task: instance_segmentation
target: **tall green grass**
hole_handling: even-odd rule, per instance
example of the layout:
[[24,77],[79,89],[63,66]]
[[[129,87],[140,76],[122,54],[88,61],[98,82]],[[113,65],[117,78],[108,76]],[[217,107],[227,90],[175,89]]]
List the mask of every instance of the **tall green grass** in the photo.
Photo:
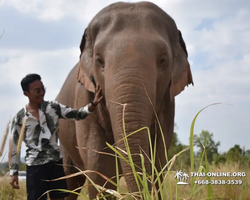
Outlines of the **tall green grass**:
[[[70,177],[81,174],[85,175],[89,181],[89,183],[97,189],[99,193],[98,194],[97,199],[106,199],[110,196],[114,196],[120,199],[137,199],[158,200],[159,198],[164,199],[195,199],[200,195],[201,191],[204,196],[204,187],[206,190],[206,197],[198,197],[201,199],[216,199],[213,190],[212,185],[198,185],[193,183],[201,177],[190,177],[188,189],[185,193],[184,197],[182,188],[186,186],[175,185],[177,181],[173,178],[175,171],[171,171],[176,159],[182,154],[190,149],[190,162],[191,160],[190,172],[204,172],[206,173],[210,171],[207,159],[205,146],[198,168],[195,170],[194,161],[194,146],[193,142],[194,128],[197,117],[202,111],[210,106],[216,105],[221,103],[215,103],[217,104],[212,104],[200,110],[193,119],[190,130],[190,146],[175,155],[170,159],[168,159],[167,151],[165,151],[165,156],[168,163],[159,171],[157,170],[155,165],[156,157],[156,138],[153,145],[151,141],[151,135],[148,127],[143,127],[129,134],[125,131],[125,121],[124,117],[126,104],[123,105],[123,141],[125,145],[126,151],[107,143],[107,146],[115,153],[107,155],[115,157],[117,167],[115,181],[104,176],[94,171],[91,173],[97,173],[103,177],[108,182],[114,185],[117,189],[116,191],[108,189],[103,186],[96,185],[87,175],[91,171],[81,171],[80,168],[78,173],[70,176]],[[128,141],[128,137],[129,137],[143,130],[146,130],[149,138],[150,156],[145,154],[142,149],[139,154],[141,161],[141,167],[134,165]],[[130,167],[138,188],[138,193],[130,193],[121,188],[120,180],[120,176],[118,172],[118,164],[120,158],[127,163]],[[147,174],[145,167],[145,160],[149,160],[151,164],[151,174]],[[163,137],[163,133],[158,119],[156,116],[160,130],[160,137]],[[243,200],[243,190],[241,190],[240,196]],[[78,195],[86,199],[88,198],[80,193]],[[149,182],[152,187],[147,187]],[[156,185],[160,185],[157,191]],[[206,177],[207,180],[210,180],[210,177]],[[164,177],[162,181],[161,177]]]
[[[194,156],[194,146],[193,142],[194,128],[197,117],[202,111],[210,106],[216,105],[220,103],[215,104],[212,104],[200,110],[193,119],[190,129],[190,145],[175,155],[170,159],[168,158],[167,151],[165,151],[166,165],[162,167],[160,171],[157,170],[155,165],[156,159],[156,139],[149,143],[150,149],[150,155],[146,155],[142,149],[139,153],[141,160],[141,167],[134,165],[128,141],[128,137],[129,137],[143,130],[147,131],[150,142],[151,140],[150,132],[148,127],[143,127],[131,133],[126,133],[124,116],[126,105],[123,105],[123,140],[118,142],[124,142],[126,150],[119,149],[117,146],[107,143],[107,145],[113,152],[111,155],[103,152],[97,152],[101,154],[106,154],[115,158],[116,162],[116,177],[109,178],[98,172],[87,170],[83,171],[78,168],[79,172],[65,177],[59,178],[61,179],[68,178],[84,174],[88,178],[88,183],[78,188],[84,191],[79,193],[75,191],[61,190],[73,193],[79,196],[79,199],[89,199],[86,191],[88,186],[94,186],[98,192],[96,199],[109,199],[109,197],[115,197],[118,199],[136,199],[157,200],[160,198],[164,200],[166,199],[173,200],[193,200],[234,199],[245,200],[250,199],[250,177],[239,178],[243,180],[243,185],[202,185],[194,184],[195,181],[206,179],[210,181],[210,177],[190,177],[188,181],[189,185],[176,185],[177,181],[175,178],[176,171],[172,171],[177,159],[184,153],[190,150],[190,160],[191,164],[188,172],[206,172],[212,171],[217,172],[240,171],[239,165],[223,165],[216,167],[208,164],[206,153],[206,148],[204,148],[198,167],[195,167]],[[134,193],[130,193],[126,188],[126,184],[124,178],[120,178],[126,174],[119,175],[118,168],[120,158],[130,166],[130,167],[138,188],[138,192]],[[88,175],[90,173],[95,173],[103,177],[107,182],[103,185],[98,185],[93,182]],[[151,164],[151,170],[150,174],[147,174],[145,166],[145,162],[149,160]],[[116,190],[112,190],[106,187],[107,183],[110,183],[116,187]],[[157,137],[163,137],[163,133],[158,119],[157,118],[160,129],[160,133]],[[227,177],[222,177],[219,179],[232,179]],[[250,173],[250,169],[246,169],[247,173]],[[147,187],[149,182],[151,187]],[[158,184],[159,189],[155,188]],[[212,179],[217,179],[213,177]]]

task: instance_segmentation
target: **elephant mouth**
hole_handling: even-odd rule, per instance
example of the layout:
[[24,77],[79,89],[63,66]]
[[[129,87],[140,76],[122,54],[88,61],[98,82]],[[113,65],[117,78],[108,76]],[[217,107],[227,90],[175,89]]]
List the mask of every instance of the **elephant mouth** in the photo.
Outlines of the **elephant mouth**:
[[92,74],[90,75],[90,79],[96,89],[96,83],[94,78]]

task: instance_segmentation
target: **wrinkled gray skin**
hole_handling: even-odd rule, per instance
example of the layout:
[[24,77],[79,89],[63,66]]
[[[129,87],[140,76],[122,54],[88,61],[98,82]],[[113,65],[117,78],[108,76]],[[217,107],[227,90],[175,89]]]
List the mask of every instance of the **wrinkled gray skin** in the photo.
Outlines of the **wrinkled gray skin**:
[[[59,102],[75,108],[79,108],[89,103],[94,97],[94,85],[90,78],[91,74],[96,82],[101,86],[104,99],[86,119],[78,122],[70,121],[60,121],[60,140],[64,150],[64,161],[66,165],[73,165],[83,170],[90,170],[97,171],[108,177],[115,177],[115,161],[114,157],[97,153],[96,150],[108,153],[114,153],[106,146],[106,142],[117,145],[121,149],[125,148],[123,142],[119,142],[122,138],[123,131],[122,118],[123,108],[122,104],[127,104],[125,110],[125,125],[127,134],[143,127],[149,127],[152,140],[157,136],[156,142],[157,158],[156,167],[166,165],[165,150],[153,110],[155,109],[164,133],[164,139],[168,148],[172,139],[174,120],[174,99],[188,84],[193,83],[185,45],[180,32],[172,18],[157,6],[149,2],[131,3],[123,3],[119,2],[111,5],[100,11],[92,20],[85,31],[80,45],[81,53],[80,61],[72,70],[66,80],[57,98]],[[146,131],[141,131],[128,138],[132,155],[140,153],[142,148],[145,154],[149,155],[149,139]],[[77,177],[68,180],[69,189],[74,189],[85,183],[85,177]],[[126,174],[125,178],[130,192],[138,191],[134,178]],[[89,173],[90,178],[99,185],[103,185],[106,180],[94,173]],[[120,173],[128,174],[132,171],[125,162],[120,161]],[[97,193],[93,187],[89,187],[89,199],[95,198]],[[142,164],[139,156],[133,156],[134,163],[139,166]],[[150,163],[146,158],[145,165],[148,174],[150,174]],[[67,175],[75,172],[73,168],[65,167]],[[116,189],[113,185],[107,184],[107,188]],[[72,194],[68,199],[76,199]],[[88,150],[81,148],[85,146]],[[152,102],[150,105],[149,97]]]

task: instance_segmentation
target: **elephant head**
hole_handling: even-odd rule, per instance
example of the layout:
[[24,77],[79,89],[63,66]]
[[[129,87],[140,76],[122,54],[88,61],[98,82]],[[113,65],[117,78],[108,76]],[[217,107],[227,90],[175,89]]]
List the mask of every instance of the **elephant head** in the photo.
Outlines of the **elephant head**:
[[[125,123],[126,133],[128,134],[142,127],[152,127],[155,120],[154,108],[158,115],[164,115],[162,123],[168,123],[165,121],[175,116],[168,117],[168,110],[166,102],[174,102],[174,97],[180,93],[187,85],[193,83],[190,67],[187,58],[187,50],[181,33],[177,28],[173,19],[160,8],[152,3],[147,2],[131,3],[123,3],[119,2],[111,5],[103,9],[92,19],[85,31],[80,46],[81,54],[80,58],[78,75],[77,79],[82,83],[89,92],[94,92],[94,84],[97,83],[101,86],[104,98],[104,104],[109,114],[115,142],[121,140],[123,135],[123,125],[122,121],[123,105],[126,104],[125,115]],[[131,147],[131,153],[137,155],[143,149],[145,153],[149,155],[149,143],[146,131],[142,131],[128,138],[128,141]],[[123,173],[126,173],[130,171],[125,163],[121,162]],[[141,163],[139,156],[134,156],[133,161],[139,166]],[[136,191],[136,185],[131,183],[129,186],[130,191]],[[150,163],[146,162],[146,169],[150,173]],[[127,176],[126,181],[132,182],[133,177]],[[118,143],[119,148],[125,149],[123,143]],[[157,134],[152,131],[152,135]]]

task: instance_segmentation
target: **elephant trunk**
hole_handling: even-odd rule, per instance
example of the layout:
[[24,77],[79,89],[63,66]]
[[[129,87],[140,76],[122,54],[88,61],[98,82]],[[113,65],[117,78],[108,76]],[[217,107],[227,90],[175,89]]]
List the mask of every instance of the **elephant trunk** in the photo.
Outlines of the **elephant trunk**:
[[[151,121],[152,121],[153,111],[152,105],[150,104],[149,97],[155,103],[155,94],[156,88],[149,88],[153,86],[148,83],[146,75],[139,72],[136,74],[134,69],[125,68],[125,71],[120,70],[116,73],[116,77],[114,78],[112,83],[107,87],[106,94],[107,102],[107,107],[109,111],[111,119],[112,127],[116,144],[119,148],[127,152],[123,138],[124,138],[124,134],[128,135],[133,132],[143,127],[150,127]],[[140,153],[149,155],[149,140],[148,133],[146,129],[145,129],[132,135],[127,138],[130,150],[132,156],[133,162],[139,168],[135,168],[137,172],[141,172],[142,167],[142,163],[141,158],[139,155]],[[130,166],[125,162],[121,159],[121,164],[122,170],[124,175],[130,192],[134,192],[138,191],[138,187],[135,181],[134,177],[131,173],[132,171]],[[151,173],[151,167],[148,158],[144,155],[145,161],[144,165],[148,175]],[[153,79],[152,82],[154,81],[154,77],[150,77]],[[146,90],[149,94],[147,96]],[[124,130],[124,125],[125,127],[125,133]],[[127,156],[124,154],[125,158]]]

